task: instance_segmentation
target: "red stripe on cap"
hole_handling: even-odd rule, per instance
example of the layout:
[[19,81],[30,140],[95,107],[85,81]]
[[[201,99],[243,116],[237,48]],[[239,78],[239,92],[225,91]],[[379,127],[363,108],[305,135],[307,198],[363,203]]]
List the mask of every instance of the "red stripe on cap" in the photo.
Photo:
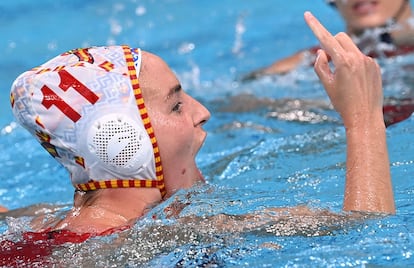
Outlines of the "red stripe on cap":
[[156,172],[156,181],[152,180],[143,180],[141,181],[144,185],[140,187],[157,187],[161,191],[162,197],[166,194],[163,174],[162,169],[161,159],[159,155],[159,150],[149,117],[147,113],[138,79],[133,59],[131,52],[131,48],[127,46],[123,46],[123,48],[131,82],[132,87],[136,101],[137,107],[142,120],[143,120],[145,128],[150,138],[152,143],[155,162]]

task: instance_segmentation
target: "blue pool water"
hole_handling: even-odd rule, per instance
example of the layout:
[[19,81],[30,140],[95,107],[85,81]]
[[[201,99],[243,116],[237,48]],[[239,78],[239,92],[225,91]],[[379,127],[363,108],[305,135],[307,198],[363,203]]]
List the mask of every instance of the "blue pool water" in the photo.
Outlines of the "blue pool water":
[[[15,125],[9,106],[9,87],[17,75],[66,50],[89,45],[124,44],[140,47],[160,55],[178,75],[185,89],[212,110],[212,117],[206,128],[209,137],[197,160],[209,184],[191,190],[190,205],[183,210],[182,215],[244,214],[270,207],[304,205],[341,212],[344,182],[345,136],[338,117],[327,105],[327,98],[311,68],[302,68],[288,75],[244,83],[237,80],[241,75],[308,46],[317,43],[301,17],[305,10],[311,10],[333,33],[342,30],[343,25],[336,12],[325,5],[323,0],[296,0],[294,5],[288,1],[277,0],[249,1],[238,0],[204,1],[178,0],[71,1],[49,0],[20,0],[0,2],[0,103],[1,107],[0,120],[0,203],[12,209],[40,203],[62,206],[62,212],[71,206],[73,191],[66,173],[25,130]],[[395,216],[342,224],[326,233],[310,228],[316,219],[310,219],[308,232],[296,233],[286,223],[282,235],[271,231],[218,233],[190,222],[184,226],[161,218],[163,205],[151,212],[161,220],[142,219],[135,227],[119,236],[92,239],[81,245],[70,245],[55,253],[52,258],[65,266],[82,266],[205,267],[368,267],[378,265],[405,267],[414,263],[414,116],[387,129],[387,134],[397,211]],[[405,85],[413,81],[404,67],[414,62],[413,56],[382,62],[386,79],[385,94],[389,96],[413,94]],[[233,112],[234,104],[230,99],[242,93],[268,99],[267,106],[241,112]],[[30,219],[22,217],[0,220],[1,232],[26,231]],[[184,200],[187,192],[181,191],[175,197]],[[280,101],[289,98],[292,102]]]

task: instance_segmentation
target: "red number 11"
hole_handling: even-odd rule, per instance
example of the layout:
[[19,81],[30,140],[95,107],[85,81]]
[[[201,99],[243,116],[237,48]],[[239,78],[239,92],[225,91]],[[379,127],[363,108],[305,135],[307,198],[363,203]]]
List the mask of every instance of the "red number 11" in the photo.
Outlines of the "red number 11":
[[[44,85],[41,89],[43,96],[42,104],[48,109],[54,104],[57,108],[74,122],[77,122],[82,116],[77,112],[51,89],[48,86]],[[58,72],[61,81],[59,86],[62,90],[66,92],[69,88],[73,88],[75,90],[85,98],[89,103],[94,104],[99,98],[98,96],[78,80],[65,70],[62,70]]]

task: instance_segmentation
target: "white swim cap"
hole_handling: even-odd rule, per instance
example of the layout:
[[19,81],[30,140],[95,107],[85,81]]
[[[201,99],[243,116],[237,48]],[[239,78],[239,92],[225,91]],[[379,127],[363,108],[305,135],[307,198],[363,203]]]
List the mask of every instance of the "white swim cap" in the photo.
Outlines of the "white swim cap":
[[69,171],[72,183],[76,189],[84,191],[107,188],[150,187],[159,189],[164,197],[165,191],[161,161],[157,143],[143,99],[138,79],[141,63],[141,51],[127,46],[110,46],[106,47],[94,47],[72,50],[58,56],[40,66],[22,74],[13,83],[10,97],[13,111],[17,121],[32,133],[49,153]]

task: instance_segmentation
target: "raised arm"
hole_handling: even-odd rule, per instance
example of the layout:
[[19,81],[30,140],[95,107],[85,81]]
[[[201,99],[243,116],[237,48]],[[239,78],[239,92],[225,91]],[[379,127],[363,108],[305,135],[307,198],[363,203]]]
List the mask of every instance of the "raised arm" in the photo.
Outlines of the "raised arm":
[[[310,12],[306,12],[304,16],[307,23],[320,42],[322,49],[318,53],[314,68],[332,102],[334,107],[342,118],[346,133],[347,142],[346,181],[344,203],[343,207],[345,211],[359,211],[385,213],[395,213],[395,209],[390,172],[382,107],[383,96],[382,91],[382,81],[379,66],[372,58],[365,56],[345,33],[340,33],[333,37]],[[334,70],[331,70],[328,62],[330,58],[334,66]]]

